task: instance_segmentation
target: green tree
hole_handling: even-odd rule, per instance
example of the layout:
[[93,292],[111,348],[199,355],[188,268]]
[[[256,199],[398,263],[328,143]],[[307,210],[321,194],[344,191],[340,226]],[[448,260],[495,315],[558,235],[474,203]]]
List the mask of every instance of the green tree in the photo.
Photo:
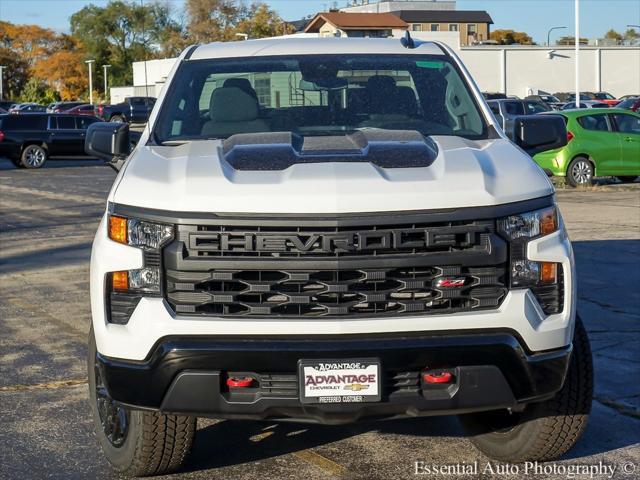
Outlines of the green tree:
[[187,0],[185,4],[185,14],[187,21],[185,38],[191,43],[207,43],[215,41],[223,41],[238,40],[236,33],[246,34],[250,38],[261,38],[285,34],[293,32],[293,28],[282,20],[280,16],[265,3],[257,1],[248,6],[243,2],[235,0]]
[[20,57],[16,56],[12,50],[0,45],[0,65],[5,66],[2,70],[3,80],[3,95],[5,99],[16,99],[23,89],[29,78],[29,66],[26,60]]
[[625,31],[625,32],[623,36],[624,40],[629,44],[633,45],[637,43],[640,39],[640,32],[636,31],[634,28],[630,28]]
[[143,4],[133,1],[115,0],[102,7],[91,4],[84,7],[71,16],[71,32],[82,44],[86,52],[86,58],[96,59],[96,65],[108,64],[113,65],[110,74],[113,85],[124,85],[133,83],[131,62],[157,58],[167,54],[172,55],[177,54],[176,49],[171,47],[171,40],[175,34],[179,34],[181,27],[172,18],[169,3],[151,2]]
[[239,21],[236,29],[238,33],[245,33],[251,38],[261,38],[293,33],[294,29],[291,25],[287,23],[273,10],[263,3],[253,3],[249,9],[244,19]]
[[41,104],[48,104],[60,100],[60,97],[57,92],[50,87],[44,82],[36,77],[31,77],[26,83],[19,98],[19,101],[24,102],[33,102]]
[[607,31],[604,37],[606,39],[616,41],[614,42],[619,43],[623,40],[623,36],[618,32],[613,29],[609,29],[611,30]]
[[533,44],[533,40],[531,36],[524,32],[517,32],[513,30],[509,29],[500,29],[493,31],[490,35],[490,39],[496,41],[501,44],[505,45],[518,44],[525,45],[529,45]]

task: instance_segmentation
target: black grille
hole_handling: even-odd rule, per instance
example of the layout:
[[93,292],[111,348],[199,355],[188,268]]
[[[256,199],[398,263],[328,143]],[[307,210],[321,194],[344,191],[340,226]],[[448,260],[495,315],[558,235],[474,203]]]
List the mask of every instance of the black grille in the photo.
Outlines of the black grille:
[[496,235],[494,220],[429,221],[425,215],[411,215],[324,219],[273,219],[239,219],[199,224],[177,224],[176,239],[164,249],[164,296],[177,314],[211,316],[297,317],[390,316],[404,314],[448,313],[479,309],[493,309],[499,306],[507,292],[507,244]]
[[[505,282],[505,265],[495,267],[418,267],[366,270],[292,271],[278,270],[216,270],[201,272],[166,271],[167,299],[177,313],[210,315],[261,316],[329,316],[402,314],[407,313],[439,313],[497,307],[506,293]],[[455,279],[462,284],[453,288],[438,285],[445,279]]]

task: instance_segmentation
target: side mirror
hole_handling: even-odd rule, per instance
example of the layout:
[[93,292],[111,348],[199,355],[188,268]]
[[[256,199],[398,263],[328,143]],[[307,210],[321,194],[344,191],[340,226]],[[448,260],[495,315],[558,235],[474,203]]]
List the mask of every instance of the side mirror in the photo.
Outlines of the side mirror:
[[532,157],[538,153],[563,147],[567,144],[567,132],[565,120],[561,115],[530,115],[517,117],[514,122],[513,141]]
[[85,144],[85,151],[88,155],[96,157],[103,160],[116,171],[120,170],[126,158],[132,150],[129,125],[125,123],[118,123],[96,122],[89,126],[86,133]]

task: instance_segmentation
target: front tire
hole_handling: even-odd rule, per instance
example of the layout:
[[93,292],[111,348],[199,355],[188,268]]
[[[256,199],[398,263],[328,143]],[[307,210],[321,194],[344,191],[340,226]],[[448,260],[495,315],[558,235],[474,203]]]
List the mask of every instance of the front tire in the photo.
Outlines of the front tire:
[[101,372],[96,361],[97,353],[93,329],[89,332],[88,359],[88,368],[90,399],[96,436],[107,459],[116,471],[129,476],[140,476],[161,475],[173,472],[184,464],[192,448],[196,429],[196,417],[171,415],[128,409],[114,403],[104,385]]
[[577,317],[573,343],[573,350],[565,382],[561,390],[551,399],[542,402],[529,404],[522,413],[511,413],[503,411],[482,412],[459,416],[460,421],[464,429],[472,435],[472,442],[476,448],[489,457],[503,462],[518,463],[529,461],[548,461],[558,458],[574,446],[581,436],[586,426],[591,406],[593,391],[593,372],[591,351],[587,334],[581,320]]
[[109,121],[115,123],[125,123],[126,121],[125,117],[123,115],[117,114],[111,117]]
[[567,183],[573,187],[583,186],[587,186],[591,185],[593,181],[594,171],[593,165],[586,157],[577,157],[571,161],[568,167],[566,177]]
[[27,145],[23,150],[20,160],[22,167],[29,169],[35,169],[40,168],[44,165],[48,158],[48,153],[46,149],[39,145],[31,144],[33,145]]

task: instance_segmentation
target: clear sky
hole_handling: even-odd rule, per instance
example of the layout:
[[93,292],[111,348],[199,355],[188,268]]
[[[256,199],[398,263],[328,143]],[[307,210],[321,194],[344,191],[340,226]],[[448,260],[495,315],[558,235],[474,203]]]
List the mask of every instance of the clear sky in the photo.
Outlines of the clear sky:
[[[508,28],[529,33],[539,43],[545,42],[548,29],[553,26],[568,26],[567,30],[554,32],[553,37],[573,33],[573,10],[574,0],[457,0],[458,10],[487,10],[495,22],[493,29]],[[0,0],[0,19],[16,23],[31,23],[61,31],[68,31],[69,16],[88,3],[105,4],[109,0]],[[640,0],[581,0],[581,37],[601,37],[608,29],[612,28],[623,32],[628,24],[640,24]],[[269,0],[265,2],[279,12],[282,17],[288,20],[297,19],[327,8],[333,4],[333,0]],[[177,9],[181,9],[184,0],[168,0]],[[346,0],[337,1],[339,7],[346,5]]]

